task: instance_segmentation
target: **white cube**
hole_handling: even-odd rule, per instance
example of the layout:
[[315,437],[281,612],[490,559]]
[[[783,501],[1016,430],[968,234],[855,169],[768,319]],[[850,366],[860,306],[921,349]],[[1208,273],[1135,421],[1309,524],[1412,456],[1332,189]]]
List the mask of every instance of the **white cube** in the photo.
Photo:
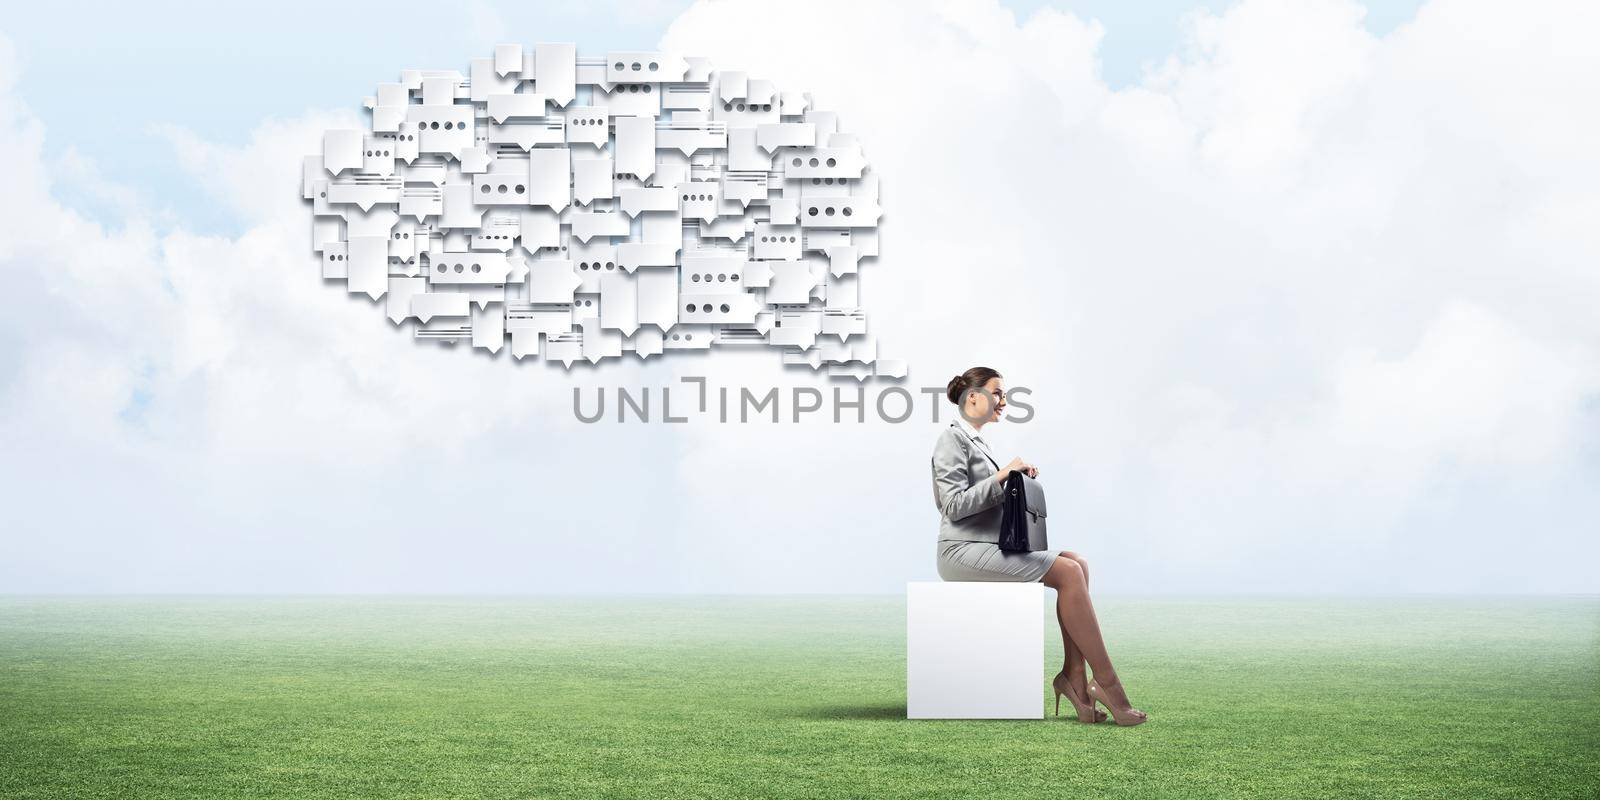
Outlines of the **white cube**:
[[1037,719],[1043,717],[1043,584],[1012,582],[912,582],[907,584],[907,717],[913,719]]

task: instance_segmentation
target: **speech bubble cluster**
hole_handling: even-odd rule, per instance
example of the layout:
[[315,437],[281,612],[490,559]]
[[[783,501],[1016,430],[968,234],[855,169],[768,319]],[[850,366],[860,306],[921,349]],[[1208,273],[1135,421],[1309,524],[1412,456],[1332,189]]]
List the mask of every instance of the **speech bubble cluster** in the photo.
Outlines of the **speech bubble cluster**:
[[633,50],[580,59],[573,44],[498,45],[492,57],[471,60],[469,72],[408,70],[366,99],[370,130],[328,130],[320,154],[304,157],[302,194],[313,208],[313,248],[322,261],[322,276],[385,303],[391,322],[412,328],[415,338],[500,352],[565,364],[731,346],[779,347],[783,361],[858,379],[905,376],[903,361],[880,359],[860,303],[859,268],[879,256],[880,189],[855,136],[840,131],[836,114],[811,108],[811,97],[737,71],[713,69],[707,59]]

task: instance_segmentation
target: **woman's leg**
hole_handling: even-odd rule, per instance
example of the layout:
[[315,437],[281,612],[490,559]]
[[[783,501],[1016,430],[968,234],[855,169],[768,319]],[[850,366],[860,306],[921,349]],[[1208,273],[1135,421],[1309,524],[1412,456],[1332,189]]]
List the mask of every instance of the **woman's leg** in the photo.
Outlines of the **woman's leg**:
[[1044,577],[1043,582],[1057,591],[1057,614],[1071,639],[1093,671],[1095,680],[1108,695],[1122,706],[1131,707],[1109,658],[1087,589],[1085,572],[1078,562],[1069,558],[1058,557]]
[[1064,662],[1062,670],[1069,676],[1069,681],[1080,694],[1086,689],[1086,665],[1082,654],[1073,641],[1062,613],[1062,609],[1058,595],[1057,612],[1058,623],[1061,629],[1064,651]]
[[[1061,605],[1058,601],[1057,606],[1058,623],[1061,628],[1064,650],[1064,664],[1061,675],[1065,675],[1066,684],[1071,693],[1075,695],[1074,704],[1093,703],[1087,689],[1087,677],[1085,663],[1081,652],[1072,640],[1061,612]],[[1093,712],[1093,721],[1103,721],[1106,717],[1106,713],[1096,708]],[[1060,675],[1052,681],[1052,685],[1058,684]]]
[[[1081,698],[1086,698],[1087,674],[1086,666],[1082,653],[1072,639],[1062,612],[1062,607],[1058,595],[1057,615],[1063,641],[1064,653],[1064,663],[1062,671],[1068,675],[1068,681]],[[1062,551],[1058,557],[1075,560],[1083,571],[1087,589],[1088,577],[1086,560],[1079,555],[1070,551]]]

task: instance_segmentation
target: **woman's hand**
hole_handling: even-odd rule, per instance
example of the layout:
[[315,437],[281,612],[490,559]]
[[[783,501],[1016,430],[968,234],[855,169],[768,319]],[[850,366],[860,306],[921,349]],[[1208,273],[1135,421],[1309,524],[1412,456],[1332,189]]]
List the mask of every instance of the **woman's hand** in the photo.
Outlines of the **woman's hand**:
[[1008,478],[1013,471],[1020,471],[1031,477],[1037,477],[1038,472],[1037,468],[1025,462],[1019,457],[1013,459],[1003,468],[996,474],[997,481],[1003,484]]

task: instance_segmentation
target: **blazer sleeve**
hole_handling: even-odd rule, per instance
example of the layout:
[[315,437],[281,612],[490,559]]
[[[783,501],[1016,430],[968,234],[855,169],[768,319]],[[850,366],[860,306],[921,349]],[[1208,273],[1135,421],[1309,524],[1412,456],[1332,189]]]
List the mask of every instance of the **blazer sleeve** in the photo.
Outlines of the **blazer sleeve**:
[[934,451],[932,462],[935,496],[938,507],[947,519],[958,520],[999,505],[1004,497],[1003,487],[993,478],[980,479],[976,485],[971,484],[968,466],[970,445],[956,433],[947,431],[941,437]]

